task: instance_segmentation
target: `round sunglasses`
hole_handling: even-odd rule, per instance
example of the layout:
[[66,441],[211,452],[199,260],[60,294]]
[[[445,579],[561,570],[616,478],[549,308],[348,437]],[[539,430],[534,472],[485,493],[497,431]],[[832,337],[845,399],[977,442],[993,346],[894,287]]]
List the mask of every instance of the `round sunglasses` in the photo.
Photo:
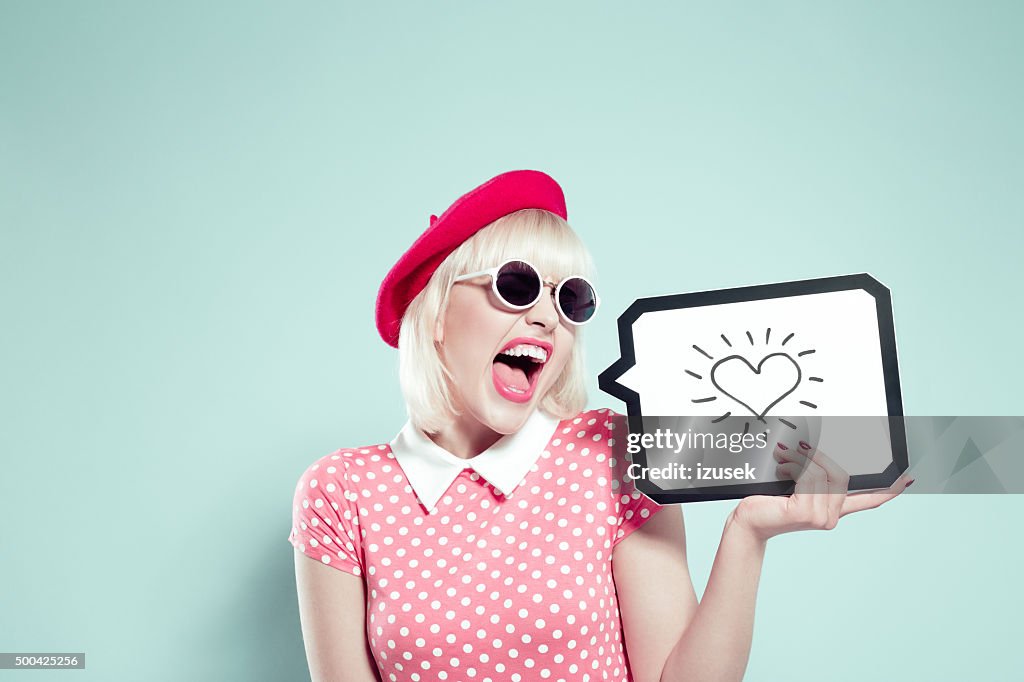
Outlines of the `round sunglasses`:
[[492,292],[508,308],[515,311],[525,310],[535,305],[540,299],[546,285],[551,285],[556,308],[563,319],[571,325],[583,325],[592,319],[599,305],[599,299],[593,286],[586,278],[578,275],[569,276],[557,283],[544,281],[539,272],[533,265],[523,260],[511,259],[493,268],[456,277],[454,283],[486,275],[490,277]]

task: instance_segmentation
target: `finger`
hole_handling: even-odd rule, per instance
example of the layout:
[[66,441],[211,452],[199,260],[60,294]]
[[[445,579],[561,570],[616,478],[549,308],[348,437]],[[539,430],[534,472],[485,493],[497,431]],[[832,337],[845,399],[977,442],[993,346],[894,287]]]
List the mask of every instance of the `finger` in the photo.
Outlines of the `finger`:
[[823,469],[804,457],[806,463],[800,467],[797,479],[796,489],[792,500],[795,504],[794,513],[806,527],[814,528],[822,526],[827,518],[827,478]]
[[781,442],[777,442],[772,456],[779,462],[798,462],[804,458],[796,452],[795,448],[792,448]]
[[849,476],[847,472],[818,448],[814,448],[804,441],[800,441],[798,451],[810,457],[814,463],[822,467],[826,474],[828,482],[827,505],[828,520],[826,528],[830,529],[835,527],[840,517],[843,504],[847,495],[849,483]]
[[829,528],[830,512],[830,507],[832,503],[830,492],[830,484],[827,471],[814,459],[814,448],[805,441],[799,441],[796,452],[808,462],[807,466],[813,473],[818,481],[815,490],[813,526],[818,527]]
[[807,475],[807,466],[790,461],[790,476],[795,482],[794,490],[788,501],[788,506],[792,514],[799,519],[811,518],[813,509],[813,499],[814,483],[811,476]]
[[797,481],[799,477],[805,469],[805,467],[797,463],[791,462],[783,462],[776,466],[776,474],[779,479],[787,479]]
[[906,490],[914,481],[916,477],[916,473],[912,475],[910,471],[906,471],[890,486],[890,490],[898,489],[900,493]]
[[915,480],[906,476],[902,476],[888,489],[883,491],[859,493],[854,493],[847,496],[841,509],[840,516],[844,516],[848,514],[876,508],[894,498],[906,490]]
[[807,468],[809,461],[805,456],[797,454],[794,449],[779,441],[773,452],[773,457],[779,464],[776,468],[776,475],[779,480],[792,480],[798,483],[790,497],[789,506],[798,509],[808,501],[803,498],[812,493],[813,487],[809,479],[800,484],[800,480]]
[[808,453],[811,458],[825,470],[831,479],[848,481],[849,477],[848,473],[839,465],[829,457],[819,448],[813,447],[804,441],[800,441],[798,452]]
[[840,517],[857,512],[876,508],[895,497],[899,493],[895,493],[888,491],[881,492],[861,493],[855,493],[847,496],[840,511]]
[[[795,446],[791,447],[782,442],[778,442],[773,452],[774,459],[781,464],[786,463],[795,463],[797,469],[802,468],[806,468],[810,463],[809,458],[804,454],[802,454],[796,450]],[[796,475],[792,478],[796,480]]]
[[810,460],[803,458],[803,461],[794,461],[788,462],[795,474],[796,488],[795,486],[794,496],[813,496],[817,487],[817,480],[819,476],[818,472],[824,473],[819,467],[813,467]]
[[815,501],[815,514],[814,521],[815,527],[827,527],[829,516],[829,486],[827,472],[811,459],[809,463],[809,468],[813,470],[816,478]]

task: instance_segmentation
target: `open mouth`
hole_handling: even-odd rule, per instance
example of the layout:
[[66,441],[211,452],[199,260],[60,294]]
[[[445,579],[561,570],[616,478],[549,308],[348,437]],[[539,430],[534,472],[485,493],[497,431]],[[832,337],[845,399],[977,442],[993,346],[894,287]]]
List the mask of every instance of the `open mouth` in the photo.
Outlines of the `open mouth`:
[[514,339],[494,359],[492,366],[492,375],[495,388],[501,396],[514,402],[527,402],[531,398],[539,376],[552,350],[550,344],[530,339]]

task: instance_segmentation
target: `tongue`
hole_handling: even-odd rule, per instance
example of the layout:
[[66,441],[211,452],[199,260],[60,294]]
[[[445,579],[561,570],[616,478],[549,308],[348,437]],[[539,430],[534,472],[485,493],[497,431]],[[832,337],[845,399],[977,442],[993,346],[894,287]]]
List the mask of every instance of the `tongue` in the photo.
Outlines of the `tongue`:
[[509,365],[499,361],[493,363],[493,371],[500,381],[507,386],[526,392],[529,388],[529,381],[524,370]]

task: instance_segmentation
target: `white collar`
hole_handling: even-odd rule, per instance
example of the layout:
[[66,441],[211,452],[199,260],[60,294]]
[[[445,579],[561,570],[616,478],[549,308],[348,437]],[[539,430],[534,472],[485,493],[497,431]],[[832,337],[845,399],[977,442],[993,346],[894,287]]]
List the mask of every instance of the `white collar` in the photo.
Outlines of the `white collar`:
[[439,446],[409,422],[390,444],[391,449],[420,501],[427,510],[432,510],[460,473],[467,468],[474,470],[505,495],[509,495],[524,478],[552,437],[559,420],[536,409],[519,431],[502,437],[488,449],[474,457],[467,459],[457,457]]

